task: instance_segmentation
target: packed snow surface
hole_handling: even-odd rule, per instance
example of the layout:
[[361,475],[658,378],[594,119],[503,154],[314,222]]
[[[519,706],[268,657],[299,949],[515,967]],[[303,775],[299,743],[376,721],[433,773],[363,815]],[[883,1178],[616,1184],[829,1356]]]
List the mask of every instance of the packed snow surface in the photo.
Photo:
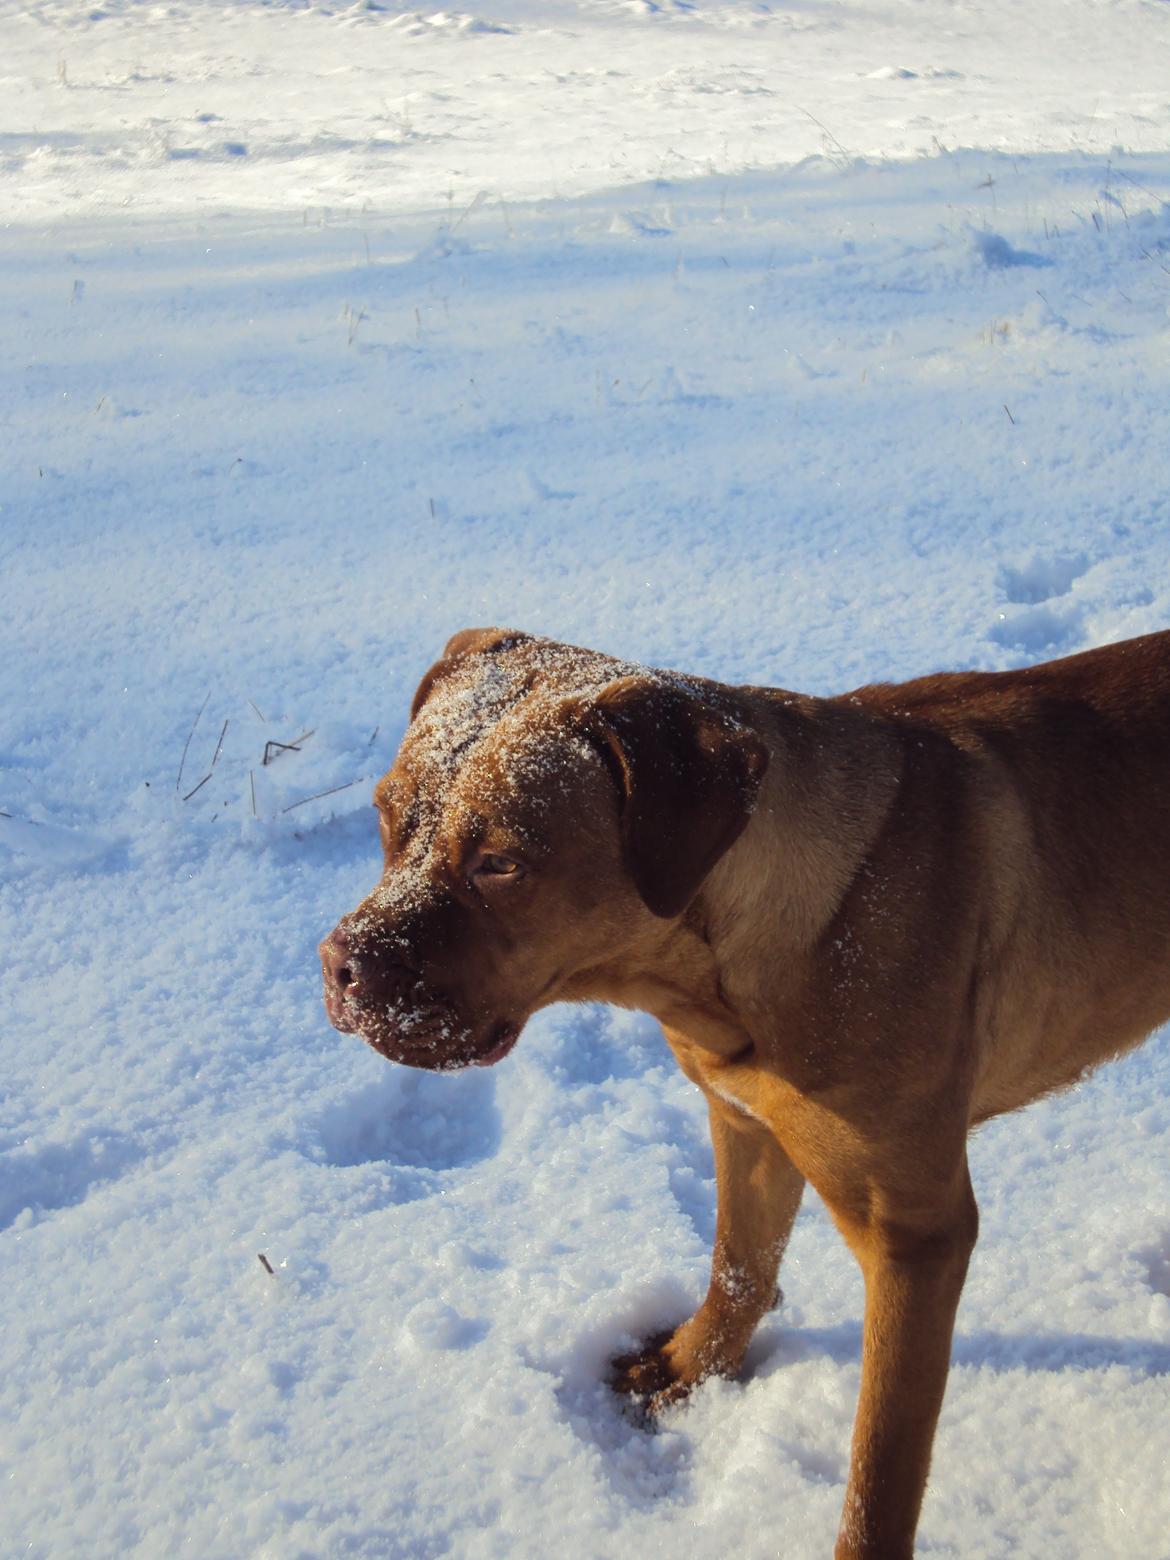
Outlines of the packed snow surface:
[[[546,1557],[825,1557],[840,1509],[858,1372],[861,1279],[811,1194],[784,1267],[785,1304],[760,1329],[743,1382],[710,1384],[651,1437],[626,1421],[603,1381],[609,1356],[687,1314],[705,1289],[715,1197],[704,1111],[648,1018],[604,1009],[550,1010],[497,1068],[441,1077],[395,1068],[326,1024],[314,945],[376,882],[379,850],[369,793],[397,745],[415,682],[455,628],[503,622],[660,667],[819,692],[951,666],[1009,667],[1170,625],[1170,7],[1160,0],[793,1],[506,0],[457,13],[367,5],[0,1],[0,928],[4,1019],[0,1109],[0,1553],[36,1557]],[[1170,1051],[1165,1034],[1072,1092],[982,1130],[971,1151],[983,1228],[959,1318],[920,1551],[958,1557],[1170,1557]]]

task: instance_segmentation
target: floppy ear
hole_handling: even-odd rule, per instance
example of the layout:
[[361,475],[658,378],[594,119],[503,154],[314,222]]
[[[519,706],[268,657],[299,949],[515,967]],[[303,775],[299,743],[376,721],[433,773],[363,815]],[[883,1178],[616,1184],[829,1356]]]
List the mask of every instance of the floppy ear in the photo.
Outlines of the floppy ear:
[[496,653],[527,641],[533,637],[520,631],[497,628],[465,629],[452,636],[445,646],[441,657],[425,674],[413,698],[409,718],[413,720],[428,698],[434,686],[452,671],[457,660],[465,655],[477,653]]
[[621,825],[623,854],[638,892],[654,915],[673,919],[687,907],[711,869],[741,834],[751,816],[769,760],[768,750],[754,733],[683,689],[641,677],[628,677],[613,683],[580,709],[581,721],[615,774],[622,797]]

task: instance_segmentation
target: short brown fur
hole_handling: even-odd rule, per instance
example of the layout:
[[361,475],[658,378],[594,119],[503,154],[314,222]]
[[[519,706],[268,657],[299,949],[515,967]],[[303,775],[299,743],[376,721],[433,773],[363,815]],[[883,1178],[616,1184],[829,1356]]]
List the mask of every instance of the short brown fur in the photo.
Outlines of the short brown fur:
[[655,673],[522,634],[487,629],[457,635],[419,689],[416,718],[378,795],[387,852],[382,884],[321,946],[330,1016],[393,1059],[434,1068],[497,1060],[533,1011],[557,1000],[605,999],[657,1015],[679,1064],[707,1097],[717,1172],[717,1226],[710,1292],[689,1322],[616,1363],[615,1385],[657,1413],[714,1373],[735,1374],[757,1323],[774,1299],[778,1267],[807,1179],[818,1191],[862,1268],[866,1289],[861,1386],[837,1560],[910,1556],[948,1367],[954,1315],[978,1228],[965,1147],[972,1126],[1071,1083],[1170,1019],[1170,633],[1155,634],[1020,671],[940,675],[824,699]]

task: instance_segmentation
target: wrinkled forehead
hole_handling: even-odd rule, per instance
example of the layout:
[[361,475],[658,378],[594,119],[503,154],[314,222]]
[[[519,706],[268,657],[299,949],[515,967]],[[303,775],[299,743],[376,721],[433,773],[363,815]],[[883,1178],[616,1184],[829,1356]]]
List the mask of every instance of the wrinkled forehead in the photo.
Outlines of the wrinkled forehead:
[[380,800],[422,803],[428,811],[475,804],[497,808],[508,802],[539,802],[570,790],[583,759],[595,759],[591,746],[565,721],[568,706],[597,694],[617,678],[643,672],[641,667],[590,651],[538,639],[501,652],[469,654],[436,684],[409,728],[392,771],[378,789]]

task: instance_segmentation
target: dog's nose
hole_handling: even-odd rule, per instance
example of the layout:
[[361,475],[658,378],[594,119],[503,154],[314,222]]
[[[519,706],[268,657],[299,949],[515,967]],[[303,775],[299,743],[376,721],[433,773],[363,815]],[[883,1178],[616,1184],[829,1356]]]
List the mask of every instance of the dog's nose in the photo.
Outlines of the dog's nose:
[[350,940],[346,933],[339,926],[318,946],[325,979],[341,991],[356,988],[360,983],[361,965]]
[[419,972],[415,965],[402,961],[401,950],[365,945],[341,923],[319,946],[326,989],[338,998],[357,1003],[363,1007],[383,1005],[403,999],[419,982]]

